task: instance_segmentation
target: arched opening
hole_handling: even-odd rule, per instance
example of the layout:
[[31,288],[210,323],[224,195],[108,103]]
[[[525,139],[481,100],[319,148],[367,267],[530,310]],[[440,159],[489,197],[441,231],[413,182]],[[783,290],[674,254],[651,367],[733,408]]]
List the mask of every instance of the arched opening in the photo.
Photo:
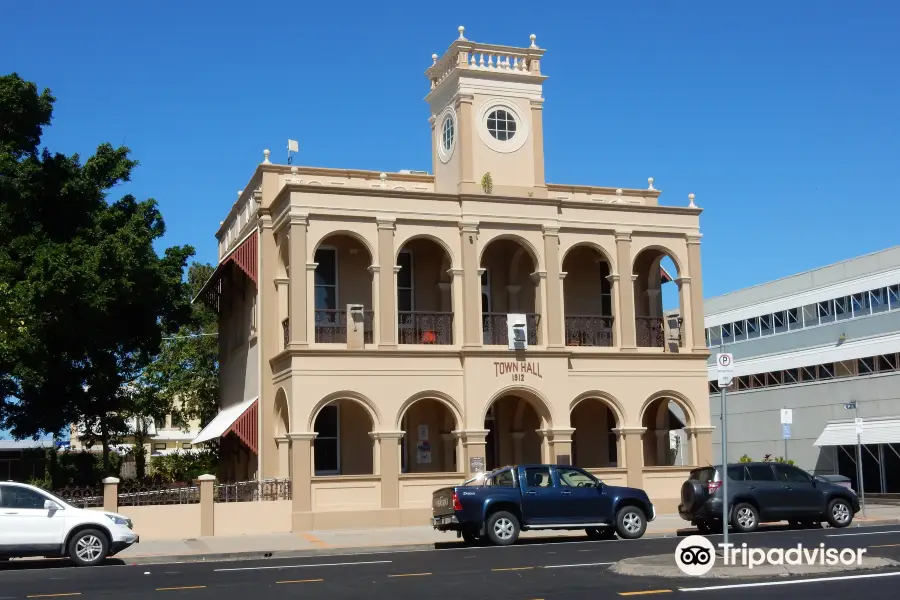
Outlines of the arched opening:
[[372,257],[364,243],[360,239],[348,234],[334,234],[324,239],[314,252],[315,272],[314,280],[315,316],[315,342],[320,343],[348,343],[348,322],[352,331],[359,331],[357,318],[347,314],[347,305],[362,305],[362,335],[364,343],[374,343],[373,275],[369,268],[373,263]]
[[491,241],[485,248],[481,258],[481,299],[483,344],[508,346],[507,315],[512,313],[525,315],[528,344],[539,344],[540,315],[542,311],[539,280],[536,274],[538,264],[536,258],[523,243],[513,239],[502,238]]
[[289,442],[287,436],[290,429],[290,424],[289,407],[286,393],[283,388],[279,388],[275,398],[274,409],[275,436],[277,451],[277,463],[276,470],[279,478],[289,478],[291,472]]
[[683,405],[676,399],[669,397],[658,397],[648,404],[642,416],[642,425],[645,429],[643,436],[643,454],[645,466],[684,466],[693,464],[692,451],[686,429],[690,424],[690,416]]
[[335,475],[359,475],[374,474],[373,441],[369,434],[373,428],[373,421],[366,407],[361,403],[352,399],[338,399],[327,404],[320,409],[314,421],[314,430],[317,434],[314,443],[314,470],[316,476]]
[[673,258],[664,250],[655,247],[645,249],[638,254],[633,264],[636,330],[636,343],[638,347],[655,347],[664,348],[670,351],[676,351],[683,344],[682,323],[685,310],[680,293],[680,273]]
[[611,272],[611,265],[605,255],[594,247],[584,245],[573,247],[564,258],[561,270],[567,274],[563,282],[564,296],[565,328],[566,346],[613,346],[613,327],[614,323],[612,285],[609,279]]
[[607,402],[598,398],[586,398],[578,403],[570,413],[571,425],[575,430],[572,439],[572,456],[573,464],[585,468],[606,468],[619,466],[619,458],[618,437],[613,430],[620,426],[615,413]]
[[536,402],[514,394],[509,394],[496,399],[489,408],[484,423],[484,429],[488,431],[485,450],[485,466],[488,471],[506,465],[532,463],[542,463],[544,454],[543,450],[544,440],[539,431],[550,427],[549,417],[543,407],[538,407]]
[[455,430],[458,425],[453,413],[448,406],[439,400],[431,398],[423,398],[412,403],[403,414],[401,421],[401,428],[405,433],[401,448],[401,473],[458,472],[456,447],[456,442],[451,432]]
[[279,261],[278,259],[277,270],[279,280],[277,285],[278,311],[279,322],[281,323],[283,339],[283,348],[287,348],[290,342],[289,299],[289,287],[290,268],[289,259],[290,253],[289,249],[290,239],[287,234],[283,233],[276,237]]
[[397,280],[398,344],[420,344],[453,345],[452,279],[448,271],[451,267],[451,259],[445,248],[431,238],[416,238],[406,242],[399,251],[396,262],[398,267]]

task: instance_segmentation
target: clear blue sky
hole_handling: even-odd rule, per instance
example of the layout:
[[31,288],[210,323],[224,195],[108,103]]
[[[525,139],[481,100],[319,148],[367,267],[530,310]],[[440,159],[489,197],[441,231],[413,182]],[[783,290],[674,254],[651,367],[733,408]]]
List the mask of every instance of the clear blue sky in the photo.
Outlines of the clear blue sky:
[[635,3],[585,2],[576,10],[563,12],[564,3],[530,2],[437,5],[418,2],[363,3],[241,2],[57,2],[7,4],[4,8],[5,31],[0,41],[0,72],[16,71],[58,96],[55,119],[44,140],[52,150],[87,155],[102,141],[128,145],[141,163],[130,184],[115,192],[158,198],[168,227],[166,244],[193,244],[204,262],[215,260],[214,232],[267,147],[281,163],[288,136],[300,140],[301,152],[294,164],[381,170],[431,169],[425,67],[453,41],[462,23],[470,40],[526,46],[531,32],[544,49],[546,174],[550,182],[642,187],[652,175],[665,204],[685,205],[690,191],[705,210],[702,219],[705,294],[711,296],[899,243],[900,151],[899,4],[890,1],[849,3],[831,0],[745,3],[655,1]]

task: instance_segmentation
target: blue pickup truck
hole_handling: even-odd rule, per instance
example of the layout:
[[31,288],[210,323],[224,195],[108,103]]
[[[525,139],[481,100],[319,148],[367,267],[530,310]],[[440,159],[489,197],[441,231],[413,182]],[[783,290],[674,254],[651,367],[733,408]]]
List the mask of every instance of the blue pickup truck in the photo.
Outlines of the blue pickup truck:
[[438,489],[433,494],[433,528],[442,531],[454,531],[469,545],[486,540],[496,545],[514,544],[522,530],[567,530],[584,529],[591,539],[612,539],[617,534],[620,538],[633,539],[642,537],[649,521],[655,519],[655,508],[646,493],[639,489],[607,485],[581,468],[559,465],[520,465],[501,468],[457,486]]

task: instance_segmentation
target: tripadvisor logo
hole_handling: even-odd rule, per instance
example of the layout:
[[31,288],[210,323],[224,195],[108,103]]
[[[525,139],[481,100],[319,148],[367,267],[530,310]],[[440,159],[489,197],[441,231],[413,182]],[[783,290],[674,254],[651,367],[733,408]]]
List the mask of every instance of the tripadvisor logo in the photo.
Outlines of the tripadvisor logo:
[[787,549],[777,548],[768,549],[758,548],[749,548],[746,542],[737,547],[733,544],[718,544],[720,554],[716,554],[717,547],[704,536],[688,536],[679,543],[675,551],[675,562],[681,571],[690,576],[700,576],[709,572],[719,559],[723,566],[742,566],[750,569],[764,565],[780,566],[787,565],[847,566],[854,565],[861,565],[866,549],[836,548],[826,548],[823,542],[816,547],[804,548],[801,544]]

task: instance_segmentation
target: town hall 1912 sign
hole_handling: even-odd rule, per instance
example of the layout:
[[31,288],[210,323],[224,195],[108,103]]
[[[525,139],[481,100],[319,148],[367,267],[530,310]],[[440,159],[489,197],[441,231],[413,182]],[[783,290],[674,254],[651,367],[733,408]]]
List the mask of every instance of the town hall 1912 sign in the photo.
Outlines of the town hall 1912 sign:
[[527,376],[533,376],[541,379],[540,364],[536,362],[518,361],[501,361],[499,362],[494,362],[495,370],[495,377],[506,376],[511,376],[512,381],[517,382],[524,382]]

